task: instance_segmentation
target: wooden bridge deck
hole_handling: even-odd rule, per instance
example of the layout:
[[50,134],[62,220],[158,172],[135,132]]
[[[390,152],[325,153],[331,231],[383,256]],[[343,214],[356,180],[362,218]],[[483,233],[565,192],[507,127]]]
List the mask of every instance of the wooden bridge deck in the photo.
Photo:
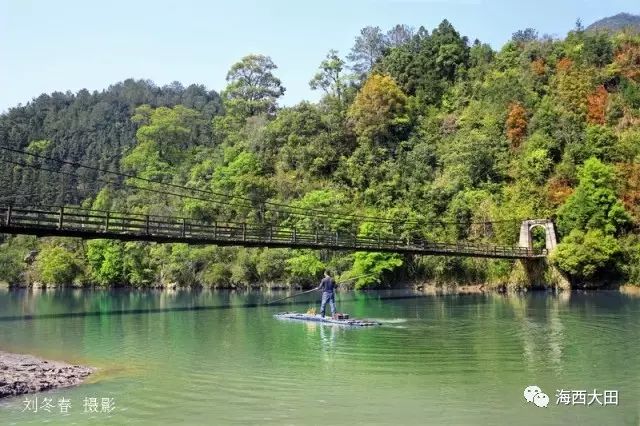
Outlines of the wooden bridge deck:
[[207,223],[184,218],[153,216],[92,210],[73,207],[41,207],[33,208],[0,206],[0,233],[45,236],[61,236],[88,239],[112,239],[126,241],[148,241],[162,243],[182,243],[203,245],[290,248],[298,248],[400,253],[430,255],[518,259],[546,257],[546,251],[537,251],[519,247],[464,243],[440,243],[421,240],[408,241],[395,238],[377,238],[344,233],[316,231],[312,232],[283,227],[250,225],[245,223]]

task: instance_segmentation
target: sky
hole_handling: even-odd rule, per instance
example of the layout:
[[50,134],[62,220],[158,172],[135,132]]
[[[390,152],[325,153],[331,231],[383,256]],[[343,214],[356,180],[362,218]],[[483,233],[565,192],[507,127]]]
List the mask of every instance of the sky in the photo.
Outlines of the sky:
[[432,29],[446,17],[462,35],[485,42],[498,49],[519,29],[533,27],[540,33],[563,37],[572,28],[579,17],[585,26],[598,19],[622,12],[640,14],[640,2],[633,0],[301,0],[170,1],[116,0],[101,1],[79,0],[0,0],[0,111],[25,103],[41,94],[56,91],[101,90],[126,78],[150,79],[160,86],[177,80],[186,85],[197,83],[217,91],[224,89],[226,74],[231,65],[247,54],[258,53],[270,56],[278,67],[275,73],[287,89],[280,104],[291,105],[303,100],[316,100],[321,96],[307,85],[329,49],[337,49],[342,56],[347,54],[361,28],[370,25],[386,30],[399,23]]

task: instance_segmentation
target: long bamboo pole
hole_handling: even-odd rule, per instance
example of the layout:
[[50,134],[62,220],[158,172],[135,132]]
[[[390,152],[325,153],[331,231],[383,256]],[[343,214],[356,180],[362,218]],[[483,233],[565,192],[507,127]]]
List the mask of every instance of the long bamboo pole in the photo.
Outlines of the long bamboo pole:
[[[313,288],[313,289],[298,293],[292,295],[267,302],[267,305],[284,300],[292,298],[315,291],[318,288]],[[366,274],[358,276],[345,280],[336,283],[336,285],[340,284],[357,279],[368,276],[374,275],[376,273],[368,273],[370,274]]]

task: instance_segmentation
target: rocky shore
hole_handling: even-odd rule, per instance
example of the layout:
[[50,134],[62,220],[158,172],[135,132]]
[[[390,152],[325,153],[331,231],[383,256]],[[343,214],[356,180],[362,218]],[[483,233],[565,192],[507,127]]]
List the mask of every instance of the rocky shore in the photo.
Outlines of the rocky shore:
[[53,361],[48,361],[29,355],[14,354],[0,351],[0,398],[8,397],[77,385],[94,372],[94,368]]

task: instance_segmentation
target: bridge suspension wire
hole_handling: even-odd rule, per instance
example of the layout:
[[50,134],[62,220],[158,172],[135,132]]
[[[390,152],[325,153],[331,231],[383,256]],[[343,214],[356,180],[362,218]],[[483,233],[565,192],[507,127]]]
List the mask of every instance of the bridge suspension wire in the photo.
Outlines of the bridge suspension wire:
[[[120,185],[129,188],[153,193],[163,195],[173,196],[200,201],[208,202],[236,208],[242,208],[253,209],[253,206],[247,205],[236,204],[218,200],[190,195],[161,190],[140,186],[133,184],[98,178],[95,178],[96,181],[112,185]],[[75,173],[52,169],[44,167],[0,158],[0,162],[11,164],[22,167],[32,168],[38,170],[69,176],[77,178],[83,177]],[[301,213],[296,213],[286,212],[287,214],[296,215],[301,215]],[[56,206],[48,206],[52,208]],[[318,217],[317,215],[311,217]]]
[[[131,174],[103,169],[96,167],[86,165],[81,163],[64,160],[12,148],[0,145],[0,150],[6,151],[61,163],[117,176],[130,179],[134,179],[164,186],[211,195],[224,198],[237,199],[245,202],[254,203],[254,200],[245,197],[208,190],[206,190],[145,178]],[[284,209],[296,210],[304,213],[298,213],[274,209],[271,211],[293,215],[316,217],[324,217],[338,219],[350,219],[362,221],[381,222],[390,224],[395,223],[409,223],[418,224],[418,221],[409,221],[395,220],[376,216],[356,215],[347,213],[335,212],[329,212],[317,209],[295,206],[269,201],[264,201],[260,204],[275,206]],[[174,194],[172,195],[182,196],[182,194]]]
[[[30,152],[0,145],[0,150],[47,160],[129,179],[133,179],[168,187],[231,199],[237,199],[249,204],[238,204],[207,198],[196,197],[185,194],[156,190],[131,184],[123,183],[95,178],[97,181],[110,184],[120,184],[130,188],[168,195],[208,202],[234,207],[255,209],[254,201],[245,197],[208,190],[184,186],[172,183],[159,181],[121,172],[117,172],[87,165],[81,163],[59,159]],[[520,222],[524,219],[507,219],[475,222],[467,221],[435,221],[397,220],[376,216],[356,215],[295,206],[269,201],[264,201],[259,204],[275,206],[284,209],[298,210],[296,212],[273,209],[268,210],[269,212],[282,213],[289,215],[317,218],[338,219],[347,219],[357,221],[389,224],[436,225],[444,226],[449,225],[467,226],[474,225],[488,225],[496,223],[511,223]],[[64,174],[79,178],[86,178],[77,174],[50,169],[25,163],[19,163],[4,159],[0,160],[20,166],[33,168],[50,172]]]
[[[254,209],[254,206],[246,204],[239,204],[230,202],[184,194],[140,186],[129,183],[103,179],[99,178],[95,178],[95,180],[106,184],[117,185],[158,194],[172,196],[217,204],[237,208]],[[4,162],[22,167],[32,168],[38,170],[64,175],[79,178],[83,177],[75,173],[52,169],[37,165],[29,164],[6,159],[0,159],[0,162]],[[291,212],[275,211],[281,213],[285,213],[289,215],[300,216],[305,216],[317,218],[331,218],[331,216],[321,215],[317,214],[315,215],[296,212]]]
[[[204,201],[237,207],[246,207],[250,208],[252,206],[245,206],[235,205],[215,200],[187,195],[158,190],[156,189],[143,187],[132,184],[123,183],[111,180],[107,180],[99,178],[96,178],[97,181],[107,184],[119,184],[129,188],[165,195],[176,196],[195,200]],[[7,163],[23,167],[33,168],[39,170],[80,178],[81,176],[77,174],[69,172],[66,172],[28,164],[5,159],[0,159],[1,162]]]

